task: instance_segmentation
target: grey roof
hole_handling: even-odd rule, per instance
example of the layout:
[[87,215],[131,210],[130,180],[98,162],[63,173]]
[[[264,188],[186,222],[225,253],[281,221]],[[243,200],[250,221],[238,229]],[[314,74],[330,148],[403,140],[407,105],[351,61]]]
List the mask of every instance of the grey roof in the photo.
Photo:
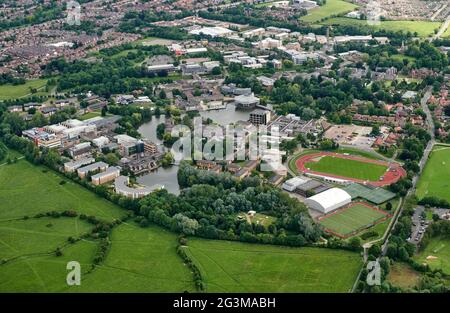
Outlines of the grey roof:
[[78,172],[86,173],[103,167],[107,167],[110,166],[106,163],[101,161],[102,162],[97,162],[86,166],[78,169]]
[[106,171],[96,174],[91,177],[93,179],[97,179],[110,174],[114,172],[119,171],[120,173],[120,169],[116,167],[113,166],[108,168],[107,167]]
[[298,186],[297,189],[304,191],[305,191],[311,190],[318,187],[322,185],[323,184],[319,182],[314,180],[310,180],[305,183]]

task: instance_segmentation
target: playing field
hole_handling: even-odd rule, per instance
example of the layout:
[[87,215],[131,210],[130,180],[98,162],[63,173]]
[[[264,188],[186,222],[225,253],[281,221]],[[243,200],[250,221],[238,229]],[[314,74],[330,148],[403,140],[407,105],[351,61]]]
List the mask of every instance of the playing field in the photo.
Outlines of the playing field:
[[33,95],[31,92],[31,88],[36,88],[39,92],[34,95],[41,95],[48,94],[42,90],[46,85],[47,81],[46,79],[37,79],[35,80],[30,80],[25,83],[21,85],[12,85],[10,84],[0,85],[0,100],[7,100],[29,96]]
[[353,10],[358,6],[354,4],[345,1],[339,0],[327,0],[325,5],[313,9],[309,11],[308,15],[300,17],[301,21],[310,22],[316,22],[333,15],[341,14],[349,12]]
[[419,180],[416,195],[420,199],[426,196],[435,196],[450,201],[450,147],[436,145],[434,148],[429,159],[426,164],[424,171]]
[[361,203],[357,203],[350,206],[326,215],[318,221],[327,231],[328,231],[341,237],[345,237],[381,220],[388,217],[388,214],[382,211]]
[[362,263],[359,254],[347,251],[318,248],[293,248],[241,243],[237,242],[206,240],[194,238],[189,240],[187,249],[189,253],[199,267],[204,276],[207,292],[348,292],[355,280]]
[[330,18],[320,23],[320,24],[325,25],[344,25],[357,26],[357,25],[370,27],[380,31],[382,29],[390,31],[401,31],[415,33],[416,31],[419,37],[426,37],[430,36],[434,34],[434,30],[439,28],[441,24],[440,22],[420,21],[409,21],[405,20],[397,21],[381,21],[379,25],[368,25],[367,22],[368,21],[349,18],[341,17],[337,17],[333,18]]
[[374,181],[378,181],[381,176],[386,172],[387,166],[378,164],[359,161],[350,159],[331,156],[322,156],[316,161],[312,161],[305,163],[305,167],[310,170],[316,172],[332,174],[340,176],[364,180]]
[[420,263],[427,263],[433,269],[442,269],[445,274],[450,275],[450,237],[433,237],[423,251],[422,251],[414,257]]

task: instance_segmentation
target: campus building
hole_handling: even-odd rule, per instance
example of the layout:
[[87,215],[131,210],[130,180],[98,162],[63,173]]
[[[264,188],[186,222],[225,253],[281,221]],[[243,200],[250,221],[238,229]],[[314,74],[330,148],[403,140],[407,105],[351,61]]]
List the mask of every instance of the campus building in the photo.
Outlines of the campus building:
[[235,97],[234,99],[238,108],[244,109],[248,109],[255,108],[260,103],[260,99],[253,94],[252,92],[251,94],[247,95],[240,95]]
[[250,113],[249,121],[253,124],[256,125],[266,125],[270,122],[271,118],[271,112],[268,110],[256,109]]
[[92,172],[99,171],[105,171],[109,166],[107,163],[103,162],[97,162],[80,168],[78,168],[77,172],[79,177],[83,179],[84,178],[90,173]]
[[320,212],[326,214],[350,203],[352,198],[347,192],[342,189],[338,188],[332,188],[313,196],[305,199],[305,204],[312,209]]
[[134,188],[129,186],[129,177],[125,176],[120,176],[115,179],[114,185],[116,193],[125,196],[129,198],[135,199],[143,197],[158,189],[164,188],[164,186],[158,184],[151,187],[145,186],[144,186],[140,188]]
[[120,169],[116,167],[113,166],[108,168],[103,172],[96,174],[91,177],[91,180],[94,185],[99,185],[113,180],[119,176],[120,176]]
[[72,161],[64,163],[64,168],[65,172],[73,172],[79,168],[81,167],[92,163],[95,162],[95,159],[91,157],[87,158],[83,158],[75,161]]
[[283,189],[287,191],[293,192],[299,186],[307,182],[308,180],[298,177],[294,177],[294,178],[287,180],[282,186]]

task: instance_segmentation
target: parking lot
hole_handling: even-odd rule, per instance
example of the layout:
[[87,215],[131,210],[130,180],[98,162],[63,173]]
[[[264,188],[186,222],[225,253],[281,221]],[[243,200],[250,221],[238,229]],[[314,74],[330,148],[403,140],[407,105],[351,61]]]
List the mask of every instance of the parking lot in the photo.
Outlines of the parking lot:
[[424,214],[425,208],[421,206],[420,206],[415,209],[414,215],[412,217],[412,224],[411,235],[408,241],[416,245],[420,242],[426,230],[430,223],[430,221],[427,221]]

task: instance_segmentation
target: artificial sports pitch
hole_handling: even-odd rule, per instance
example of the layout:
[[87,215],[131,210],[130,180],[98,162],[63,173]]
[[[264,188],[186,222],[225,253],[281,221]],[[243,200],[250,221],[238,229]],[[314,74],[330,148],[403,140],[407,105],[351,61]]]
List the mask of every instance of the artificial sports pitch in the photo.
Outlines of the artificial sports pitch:
[[363,230],[388,219],[391,215],[388,213],[375,207],[363,202],[356,202],[350,204],[347,206],[332,212],[319,218],[319,224],[323,227],[325,231],[341,238],[347,238]]
[[317,152],[319,153],[308,154],[301,157],[296,161],[296,166],[300,172],[324,178],[334,178],[366,184],[370,184],[378,187],[390,185],[398,181],[401,177],[406,176],[406,171],[397,163],[393,163],[377,160],[370,159],[358,156],[329,152]]

